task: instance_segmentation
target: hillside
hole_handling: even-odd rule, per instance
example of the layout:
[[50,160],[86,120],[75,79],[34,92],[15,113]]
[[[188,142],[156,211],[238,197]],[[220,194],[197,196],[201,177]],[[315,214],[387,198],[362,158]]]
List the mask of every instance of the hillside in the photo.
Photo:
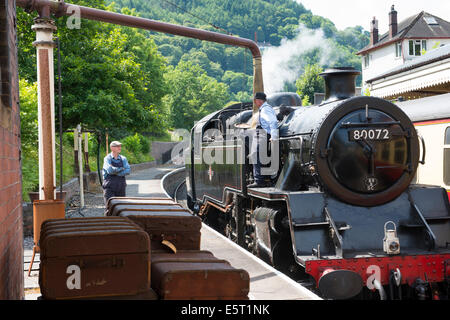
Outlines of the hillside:
[[[263,44],[271,49],[279,48],[274,61],[273,54],[262,61],[268,73],[279,70],[290,75],[280,80],[281,84],[274,84],[274,91],[295,90],[294,82],[303,72],[306,65],[317,63],[324,68],[332,66],[345,65],[360,69],[360,58],[354,54],[369,42],[369,33],[359,26],[338,31],[331,20],[313,14],[294,0],[248,0],[244,1],[226,0],[146,0],[107,0],[118,11],[127,8],[135,10],[135,14],[151,19],[232,34],[251,39]],[[250,53],[243,49],[157,33],[153,33],[152,36],[160,51],[170,65],[176,66],[180,61],[190,61],[201,66],[209,76],[227,84],[236,100],[250,97],[251,89],[252,61]],[[286,58],[282,48],[288,41],[290,51]],[[306,37],[308,45],[305,49],[304,37]]]

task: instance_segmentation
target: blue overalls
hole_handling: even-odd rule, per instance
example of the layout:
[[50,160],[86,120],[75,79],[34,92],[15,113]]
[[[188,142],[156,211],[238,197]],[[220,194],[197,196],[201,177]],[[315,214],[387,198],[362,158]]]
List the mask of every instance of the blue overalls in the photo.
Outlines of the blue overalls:
[[[105,205],[106,206],[108,199],[114,196],[124,197],[126,194],[126,180],[125,176],[114,175],[110,174],[106,174],[104,178],[103,185],[102,184],[103,189]],[[119,155],[118,159],[111,158],[111,166],[119,168],[123,168],[124,164],[122,159]]]

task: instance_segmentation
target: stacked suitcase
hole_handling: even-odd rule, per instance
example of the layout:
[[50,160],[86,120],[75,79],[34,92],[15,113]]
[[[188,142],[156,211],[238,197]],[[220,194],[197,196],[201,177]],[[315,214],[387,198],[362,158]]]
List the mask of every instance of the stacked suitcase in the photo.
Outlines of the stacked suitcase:
[[95,218],[56,219],[44,221],[41,227],[40,240],[41,254],[40,259],[39,282],[43,299],[77,299],[104,298],[157,299],[150,285],[150,242],[148,234],[129,219],[119,217]]
[[106,216],[119,216],[129,218],[145,230],[149,234],[152,245],[152,250],[163,250],[167,246],[174,247],[178,250],[200,250],[201,226],[201,219],[193,215],[173,200],[166,198],[127,198],[113,197],[108,200]]
[[156,252],[152,254],[152,259],[151,270],[152,274],[151,283],[152,287],[158,294],[161,300],[215,300],[219,299],[224,300],[247,300],[249,291],[249,275],[245,270],[233,268],[228,261],[217,259],[210,251],[190,250],[185,251],[179,251],[175,254],[160,252]]
[[137,198],[113,197],[108,202],[105,217],[49,220],[42,224],[40,244],[41,248],[41,265],[39,279],[43,299],[93,299],[97,298],[185,300],[192,299],[248,299],[249,285],[249,275],[245,270],[233,268],[227,261],[216,258],[210,251],[200,251],[200,237],[201,219],[192,215],[173,200],[166,198]]

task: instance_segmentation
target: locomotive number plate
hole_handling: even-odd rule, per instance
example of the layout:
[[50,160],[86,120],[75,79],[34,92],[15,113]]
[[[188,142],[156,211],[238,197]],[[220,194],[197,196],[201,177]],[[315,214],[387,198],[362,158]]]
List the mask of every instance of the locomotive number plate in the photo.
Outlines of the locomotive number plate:
[[349,140],[353,141],[364,140],[390,140],[392,135],[390,130],[386,128],[371,128],[369,129],[358,129],[350,130],[349,133]]

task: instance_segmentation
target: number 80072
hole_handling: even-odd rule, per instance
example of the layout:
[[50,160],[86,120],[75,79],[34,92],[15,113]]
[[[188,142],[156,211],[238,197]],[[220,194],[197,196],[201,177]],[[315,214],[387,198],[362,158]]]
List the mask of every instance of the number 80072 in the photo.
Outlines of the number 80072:
[[373,128],[369,129],[360,129],[350,130],[349,133],[349,139],[354,141],[361,140],[388,140],[391,138],[391,134],[389,130],[385,128]]

